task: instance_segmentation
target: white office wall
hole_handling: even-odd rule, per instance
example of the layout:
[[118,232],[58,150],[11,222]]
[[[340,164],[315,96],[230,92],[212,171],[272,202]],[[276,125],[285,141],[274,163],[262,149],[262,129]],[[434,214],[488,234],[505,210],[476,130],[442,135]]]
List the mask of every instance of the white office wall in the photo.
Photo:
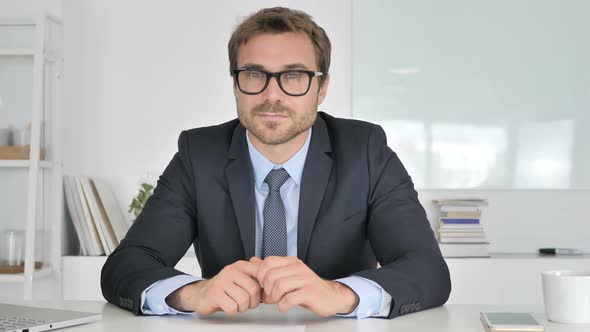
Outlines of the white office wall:
[[105,179],[112,185],[122,208],[127,206],[138,189],[139,181],[150,173],[159,175],[171,159],[177,148],[178,135],[185,129],[222,123],[236,117],[235,105],[227,55],[227,42],[234,27],[242,17],[260,8],[279,5],[305,10],[327,31],[333,46],[330,89],[326,99],[320,108],[338,116],[350,116],[350,38],[351,0],[307,1],[142,1],[138,0],[112,1],[97,0],[87,1],[65,0],[63,4],[65,59],[65,138],[64,170],[66,174],[82,174]]
[[402,160],[414,177],[419,188],[538,189],[590,189],[590,133],[587,129],[590,125],[590,47],[588,32],[590,28],[590,2],[583,0],[558,1],[552,0],[451,0],[447,1],[429,0],[353,0],[352,16],[353,26],[352,35],[353,117],[381,122],[390,139],[391,146],[402,154]]
[[25,18],[33,18],[40,14],[45,10],[49,10],[51,13],[58,14],[61,12],[61,0],[0,0],[0,17]]
[[[220,123],[233,118],[235,114],[226,50],[227,40],[239,17],[262,7],[280,4],[302,9],[310,13],[327,31],[333,43],[331,87],[327,99],[321,108],[336,116],[351,117],[351,1],[234,1],[211,2],[181,1],[66,1],[62,4],[65,27],[65,146],[65,173],[82,174],[106,179],[113,187],[122,208],[126,207],[137,189],[138,181],[149,173],[160,174],[176,150],[177,136],[183,129]],[[430,201],[435,198],[474,196],[488,198],[491,204],[484,213],[484,220],[492,243],[491,250],[497,252],[533,252],[541,246],[577,247],[590,252],[590,214],[586,207],[590,201],[590,191],[531,191],[496,190],[486,191],[436,190],[420,190],[420,197],[433,223],[436,218],[436,212]],[[207,83],[197,77],[211,77]]]

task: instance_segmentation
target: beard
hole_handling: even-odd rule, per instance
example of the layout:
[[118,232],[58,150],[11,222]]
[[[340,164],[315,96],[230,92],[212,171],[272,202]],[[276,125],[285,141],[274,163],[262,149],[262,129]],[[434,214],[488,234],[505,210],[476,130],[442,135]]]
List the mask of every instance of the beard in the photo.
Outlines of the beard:
[[[238,108],[238,117],[243,126],[255,137],[264,144],[269,145],[280,145],[288,142],[300,134],[308,130],[315,122],[317,115],[317,106],[304,112],[297,112],[277,102],[273,104],[267,101],[255,107],[250,111]],[[265,120],[258,116],[262,114],[274,114],[286,117],[279,120]]]

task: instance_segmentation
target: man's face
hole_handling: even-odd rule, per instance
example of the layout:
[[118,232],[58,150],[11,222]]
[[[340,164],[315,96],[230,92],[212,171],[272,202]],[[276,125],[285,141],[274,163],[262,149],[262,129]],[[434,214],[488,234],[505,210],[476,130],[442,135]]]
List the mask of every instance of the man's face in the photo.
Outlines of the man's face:
[[[273,76],[264,91],[256,95],[248,95],[241,92],[234,83],[234,93],[237,105],[238,116],[241,122],[257,140],[265,144],[270,145],[284,144],[299,135],[307,131],[315,122],[318,106],[324,99],[329,81],[328,76],[320,90],[318,77],[313,78],[308,93],[302,96],[290,96],[284,93],[279,86],[277,81]],[[311,40],[304,34],[290,32],[278,34],[260,34],[251,38],[244,44],[239,47],[237,57],[238,68],[246,67],[260,69],[270,72],[277,72],[292,69],[300,69],[314,71],[318,71],[314,50]]]

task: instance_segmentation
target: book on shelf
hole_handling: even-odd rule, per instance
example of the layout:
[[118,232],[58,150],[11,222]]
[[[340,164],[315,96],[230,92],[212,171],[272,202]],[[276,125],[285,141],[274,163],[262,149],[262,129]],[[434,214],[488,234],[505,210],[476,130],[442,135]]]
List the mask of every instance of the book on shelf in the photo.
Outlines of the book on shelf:
[[107,218],[99,198],[97,194],[91,179],[87,177],[80,177],[80,179],[84,193],[88,203],[91,217],[95,224],[102,244],[106,255],[108,255],[114,251],[118,243],[111,225]]
[[445,257],[455,258],[472,257],[490,257],[489,252],[489,243],[439,243],[439,247],[444,258]]
[[449,199],[433,200],[434,204],[438,205],[440,212],[438,221],[438,228],[436,233],[441,251],[445,257],[489,257],[488,248],[489,244],[485,229],[481,222],[482,212],[481,208],[488,205],[487,200],[478,198],[467,198],[465,199]]
[[486,237],[467,237],[459,238],[461,237],[454,238],[442,237],[444,238],[439,238],[439,243],[455,243],[459,244],[472,243],[489,243],[489,242]]
[[470,232],[454,232],[438,231],[437,236],[439,243],[458,242],[471,243],[475,243],[488,242],[486,233],[484,231]]
[[459,218],[440,218],[440,221],[441,225],[444,224],[480,224],[480,220],[479,218],[475,219]]
[[80,244],[80,255],[88,255],[97,256],[111,253],[117,247],[129,228],[129,224],[125,222],[124,215],[118,207],[114,196],[108,185],[103,181],[98,181],[88,177],[78,176],[64,176],[64,187],[67,209],[74,227],[75,232]]
[[481,212],[479,209],[476,211],[452,211],[444,212],[446,211],[441,211],[440,217],[443,218],[460,218],[473,219],[477,219],[481,218]]
[[438,228],[439,231],[450,232],[483,232],[483,226],[478,224],[476,225],[464,225],[458,224],[452,225],[446,224],[448,225],[440,225]]
[[477,238],[481,238],[486,237],[486,236],[485,232],[481,231],[477,232],[439,232],[441,238],[470,238],[468,237]]
[[449,206],[470,207],[474,207],[487,206],[488,204],[487,200],[485,199],[473,198],[467,198],[465,199],[449,199],[433,200],[433,203],[442,206]]
[[441,213],[448,212],[461,212],[476,213],[481,212],[481,208],[473,206],[469,206],[441,205],[440,208]]
[[72,179],[72,183],[74,190],[75,194],[75,198],[78,206],[81,213],[81,222],[83,226],[86,230],[88,235],[89,241],[89,248],[92,255],[104,255],[105,253],[104,248],[101,241],[95,224],[91,216],[86,198],[83,191],[81,182],[79,178],[75,177]]
[[80,245],[81,256],[92,255],[89,251],[89,236],[86,230],[82,224],[82,220],[81,213],[74,197],[74,193],[71,182],[72,181],[71,177],[65,176],[64,179],[64,193],[66,204],[67,209]]
[[90,223],[94,226],[94,229],[97,235],[105,254],[109,255],[111,250],[108,244],[103,224],[103,222],[97,214],[97,210],[96,203],[89,187],[89,183],[87,178],[83,177],[78,177],[77,179],[79,182],[81,193],[83,194],[83,198],[86,204],[86,211],[87,211]]
[[103,210],[112,227],[118,242],[120,242],[125,236],[128,230],[131,226],[131,222],[121,213],[119,206],[109,185],[105,181],[98,179],[91,179],[96,189],[96,193],[102,204],[100,206]]

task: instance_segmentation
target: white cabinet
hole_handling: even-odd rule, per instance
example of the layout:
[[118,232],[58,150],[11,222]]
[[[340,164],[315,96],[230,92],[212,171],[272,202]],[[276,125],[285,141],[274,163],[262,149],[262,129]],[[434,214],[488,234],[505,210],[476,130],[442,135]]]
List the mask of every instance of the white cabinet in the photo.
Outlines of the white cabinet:
[[[530,254],[496,254],[489,258],[446,258],[451,275],[452,289],[448,304],[459,304],[542,304],[541,272],[546,270],[561,269],[587,270],[590,266],[590,255],[566,257],[547,257]],[[93,257],[63,256],[63,294],[65,300],[104,300],[100,288],[100,273],[106,257]],[[176,267],[180,271],[200,277],[201,273],[196,257],[187,255],[180,260]]]
[[[0,259],[0,289],[8,288],[12,291],[21,287],[24,300],[33,298],[33,281],[50,275],[60,279],[61,261],[62,189],[62,168],[59,131],[61,103],[60,80],[62,62],[61,39],[62,35],[60,19],[47,12],[35,19],[12,19],[0,18],[0,130],[13,127],[22,131],[9,130],[11,139],[3,141],[0,147],[0,253],[6,259]],[[9,247],[8,231],[16,231],[15,252],[21,251],[23,266],[8,266]],[[9,293],[2,290],[1,294]]]
[[[104,300],[100,286],[100,278],[101,270],[107,258],[106,256],[85,257],[79,256],[64,256],[62,260],[63,274],[63,278],[62,283],[64,300]],[[175,267],[179,271],[200,277],[201,271],[195,256],[185,255]]]
[[542,271],[564,269],[586,271],[590,270],[590,255],[578,256],[540,256],[536,254],[492,254],[492,258],[445,258],[451,274],[452,290],[448,303],[461,304],[476,304],[480,303],[493,304],[542,304],[543,300],[541,276]]

